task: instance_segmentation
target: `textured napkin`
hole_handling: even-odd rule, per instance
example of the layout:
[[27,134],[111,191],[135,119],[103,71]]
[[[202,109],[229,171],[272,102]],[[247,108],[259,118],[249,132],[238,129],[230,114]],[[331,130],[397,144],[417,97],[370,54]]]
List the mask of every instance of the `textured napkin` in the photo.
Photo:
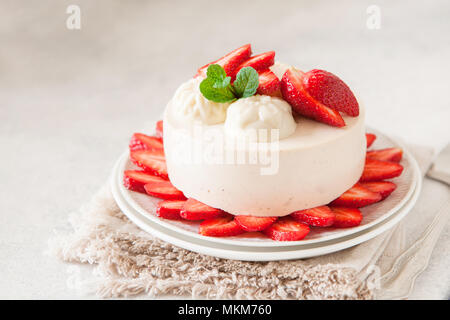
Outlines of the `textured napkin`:
[[[124,215],[114,201],[108,183],[79,211],[69,216],[70,230],[59,231],[49,242],[49,253],[67,262],[90,264],[96,267],[86,269],[76,265],[69,267],[68,286],[82,293],[94,292],[100,297],[128,297],[140,294],[146,294],[151,297],[177,296],[197,298],[276,299],[369,299],[378,298],[395,299],[407,297],[418,274],[425,269],[437,239],[449,217],[450,210],[449,193],[441,200],[442,208],[432,212],[424,212],[415,207],[402,222],[392,229],[364,243],[336,253],[310,259],[272,262],[249,262],[220,259],[188,251],[162,241],[141,230]],[[414,147],[412,151],[424,173],[428,167],[433,154],[431,150]],[[407,236],[411,227],[415,228],[413,238]]]

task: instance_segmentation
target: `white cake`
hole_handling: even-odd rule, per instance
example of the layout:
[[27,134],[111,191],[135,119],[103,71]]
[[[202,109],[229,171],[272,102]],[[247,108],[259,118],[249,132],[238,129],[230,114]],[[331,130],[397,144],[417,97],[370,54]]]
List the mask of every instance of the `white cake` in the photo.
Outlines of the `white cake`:
[[[192,79],[179,88],[166,108],[164,116],[164,146],[168,173],[171,183],[186,195],[213,207],[218,208],[235,215],[274,216],[284,216],[294,211],[326,205],[354,185],[359,179],[363,170],[366,151],[366,144],[364,120],[364,109],[360,103],[360,113],[358,117],[344,117],[347,126],[340,128],[334,127],[298,116],[293,116],[290,106],[282,99],[266,96],[254,96],[226,104],[214,103],[204,98],[198,88],[199,79]],[[278,134],[278,138],[271,142],[265,142],[264,137],[266,131],[270,139],[271,133]],[[259,152],[265,148],[272,150],[267,159],[261,158]],[[273,69],[281,66],[276,64]]]

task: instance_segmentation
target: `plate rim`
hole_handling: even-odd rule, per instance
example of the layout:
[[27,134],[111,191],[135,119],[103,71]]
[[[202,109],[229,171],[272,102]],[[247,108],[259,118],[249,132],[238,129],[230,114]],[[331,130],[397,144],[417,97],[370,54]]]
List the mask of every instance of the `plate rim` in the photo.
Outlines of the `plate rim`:
[[406,157],[411,165],[413,173],[412,181],[406,195],[402,198],[400,202],[380,217],[373,221],[361,226],[345,229],[338,233],[314,239],[286,242],[273,241],[262,242],[212,237],[207,237],[181,228],[169,223],[150,213],[142,207],[131,197],[130,192],[134,192],[127,189],[123,186],[123,173],[128,160],[128,150],[122,154],[114,166],[113,173],[116,177],[115,181],[119,188],[120,192],[130,206],[139,213],[146,218],[157,224],[190,237],[192,237],[207,241],[229,245],[251,247],[280,247],[296,245],[306,245],[318,243],[341,238],[353,234],[357,233],[370,228],[384,221],[394,214],[411,198],[416,187],[419,179],[421,179],[420,172],[417,162],[408,149],[401,143],[375,129],[368,129],[373,132],[387,139],[393,144],[403,149],[404,156]]

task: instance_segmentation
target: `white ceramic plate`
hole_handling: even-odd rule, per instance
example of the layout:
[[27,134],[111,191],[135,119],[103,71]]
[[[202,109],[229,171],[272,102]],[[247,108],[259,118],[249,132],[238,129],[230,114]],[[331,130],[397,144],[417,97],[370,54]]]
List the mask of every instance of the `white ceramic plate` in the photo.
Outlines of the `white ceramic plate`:
[[122,195],[113,175],[112,180],[112,192],[117,203],[123,212],[135,223],[143,230],[167,242],[185,249],[199,253],[227,259],[250,261],[271,261],[297,259],[314,257],[342,250],[356,245],[369,240],[393,227],[404,218],[414,205],[420,193],[421,187],[421,178],[418,179],[411,198],[398,210],[388,218],[373,226],[359,232],[336,239],[315,243],[296,245],[291,241],[289,246],[273,247],[263,247],[259,246],[255,247],[250,247],[211,242],[200,238],[190,236],[176,231],[154,222],[149,215],[143,215],[135,210]]
[[238,236],[225,238],[207,237],[198,234],[198,230],[199,222],[182,220],[168,220],[157,217],[155,213],[157,204],[160,200],[141,193],[131,191],[126,189],[123,185],[123,174],[124,170],[135,169],[139,169],[129,160],[128,151],[123,154],[116,165],[113,174],[113,181],[125,202],[132,208],[148,220],[165,228],[186,236],[208,241],[219,244],[226,244],[235,246],[260,247],[290,247],[294,245],[306,245],[319,243],[352,235],[372,227],[393,215],[410,199],[417,184],[420,179],[420,172],[416,162],[405,147],[375,130],[367,130],[377,134],[377,139],[371,149],[378,149],[397,146],[404,150],[404,155],[401,164],[405,167],[401,176],[392,180],[398,187],[388,198],[381,202],[361,209],[363,216],[363,220],[360,226],[352,228],[343,229],[337,228],[312,228],[311,232],[302,241],[286,242],[282,242],[274,241],[259,233],[247,233]]

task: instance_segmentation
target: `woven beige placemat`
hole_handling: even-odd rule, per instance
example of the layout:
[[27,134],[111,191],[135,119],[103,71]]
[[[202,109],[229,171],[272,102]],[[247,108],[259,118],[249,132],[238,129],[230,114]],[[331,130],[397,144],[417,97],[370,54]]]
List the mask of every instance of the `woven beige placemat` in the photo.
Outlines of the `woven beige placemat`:
[[73,232],[62,232],[51,239],[49,244],[50,252],[65,261],[91,264],[96,265],[94,272],[97,281],[90,282],[80,279],[72,280],[72,287],[93,286],[99,297],[127,297],[144,293],[152,297],[164,295],[190,296],[196,298],[239,299],[367,299],[375,297],[368,281],[359,279],[357,270],[337,264],[313,264],[305,260],[270,262],[246,262],[216,258],[188,251],[159,240],[142,231],[123,214],[115,203],[108,186],[104,186],[80,211],[69,216]]

